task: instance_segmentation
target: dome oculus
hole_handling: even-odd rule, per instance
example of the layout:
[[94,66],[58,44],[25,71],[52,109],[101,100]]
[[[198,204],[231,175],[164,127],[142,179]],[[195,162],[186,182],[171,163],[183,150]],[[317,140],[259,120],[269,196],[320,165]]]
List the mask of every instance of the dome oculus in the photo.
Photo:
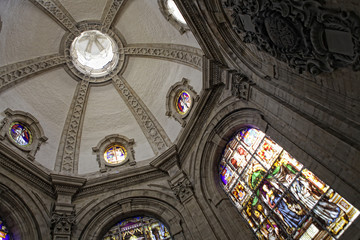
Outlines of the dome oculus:
[[76,37],[72,43],[70,51],[71,53],[72,61],[77,70],[83,73],[92,77],[102,77],[106,75],[116,68],[119,60],[119,56],[118,47],[115,41],[109,36],[97,30],[90,30],[82,32],[80,36]]

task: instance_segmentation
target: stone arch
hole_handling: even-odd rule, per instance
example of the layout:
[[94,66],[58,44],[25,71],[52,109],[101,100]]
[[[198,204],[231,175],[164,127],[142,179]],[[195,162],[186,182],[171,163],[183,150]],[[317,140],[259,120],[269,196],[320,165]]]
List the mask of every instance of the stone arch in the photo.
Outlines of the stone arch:
[[44,216],[40,212],[37,205],[29,194],[21,187],[17,184],[1,174],[0,175],[1,182],[0,187],[0,191],[1,195],[0,200],[0,213],[3,218],[7,223],[9,229],[12,234],[14,239],[30,240],[37,239],[47,239],[50,237],[49,224],[48,225],[49,220],[44,219]]
[[230,201],[221,187],[218,180],[217,167],[222,152],[230,137],[239,129],[246,126],[256,127],[265,132],[267,125],[260,111],[252,108],[241,108],[241,104],[234,103],[222,108],[208,124],[201,139],[206,144],[199,144],[199,148],[196,154],[193,175],[191,176],[195,184],[195,188],[199,198],[199,202],[205,202],[206,207],[210,207],[214,215],[218,218],[218,222],[222,225],[224,232],[228,239],[252,239],[253,235],[247,226]]
[[166,225],[174,240],[181,239],[192,239],[191,234],[188,227],[185,223],[186,214],[183,213],[183,209],[181,205],[176,199],[158,191],[146,190],[130,190],[106,198],[96,203],[96,208],[90,207],[81,219],[77,219],[77,224],[74,236],[75,239],[99,239],[115,224],[122,219],[135,216],[144,215],[156,218]]

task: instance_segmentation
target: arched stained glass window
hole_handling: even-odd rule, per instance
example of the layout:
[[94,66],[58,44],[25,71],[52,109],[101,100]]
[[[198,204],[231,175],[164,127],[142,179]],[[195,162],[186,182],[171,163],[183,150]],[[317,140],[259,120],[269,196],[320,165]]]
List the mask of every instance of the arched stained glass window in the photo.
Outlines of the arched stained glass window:
[[11,237],[11,233],[9,232],[7,227],[3,220],[0,217],[0,240],[12,240],[13,238]]
[[24,147],[30,145],[32,142],[32,136],[31,132],[23,123],[17,122],[12,122],[9,129],[9,134],[12,140],[19,145]]
[[121,163],[126,159],[127,153],[126,149],[122,146],[118,144],[114,144],[116,145],[112,145],[107,148],[104,153],[104,157],[105,161],[111,164],[117,164]]
[[252,128],[246,128],[238,132],[228,143],[223,153],[219,167],[219,172],[222,186],[229,197],[259,239],[338,239],[351,224],[359,214],[358,210],[294,158],[280,146],[259,130]]
[[142,216],[140,217],[135,217],[126,219],[121,221],[110,229],[105,235],[103,239],[106,240],[168,240],[172,239],[168,230],[164,225],[164,224],[157,220],[150,217]]

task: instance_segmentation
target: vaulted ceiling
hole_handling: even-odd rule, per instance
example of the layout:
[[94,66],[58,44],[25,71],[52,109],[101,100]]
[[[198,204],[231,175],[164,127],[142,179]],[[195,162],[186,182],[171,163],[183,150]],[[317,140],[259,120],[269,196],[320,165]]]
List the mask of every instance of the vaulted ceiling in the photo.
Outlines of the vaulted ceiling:
[[[48,139],[41,147],[35,157],[35,163],[43,166],[46,171],[58,171],[73,174],[91,174],[100,170],[92,149],[107,135],[118,134],[134,139],[135,160],[146,164],[176,142],[182,128],[178,122],[166,115],[166,95],[171,86],[185,78],[189,80],[189,84],[199,93],[202,89],[201,57],[202,52],[192,33],[188,31],[182,34],[168,22],[161,12],[157,0],[133,0],[129,1],[115,0],[62,0],[48,2],[44,0],[0,0],[0,15],[3,23],[0,35],[0,118],[5,117],[4,110],[8,108],[31,113],[40,123]],[[113,32],[118,36],[124,46],[118,51],[125,56],[124,65],[121,70],[110,78],[99,83],[76,76],[69,67],[70,57],[66,56],[66,36],[80,32],[90,23]],[[146,127],[134,110],[121,86],[125,86],[132,96],[136,100],[154,127],[150,129]],[[165,147],[157,147],[154,139],[148,131],[154,130],[165,142]],[[70,153],[72,160],[68,169],[62,165],[68,148],[76,149]],[[80,109],[80,117],[74,127],[71,123],[77,116],[76,107]],[[76,132],[75,141],[71,141],[71,130]]]

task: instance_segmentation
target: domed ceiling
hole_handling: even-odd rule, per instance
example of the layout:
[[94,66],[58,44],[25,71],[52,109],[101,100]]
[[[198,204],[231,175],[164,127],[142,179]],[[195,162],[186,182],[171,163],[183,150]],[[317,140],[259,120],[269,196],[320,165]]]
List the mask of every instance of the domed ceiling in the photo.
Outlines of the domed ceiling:
[[[118,134],[134,140],[134,152],[135,160],[139,165],[147,164],[175,143],[181,134],[182,127],[174,118],[166,116],[166,105],[168,90],[185,77],[195,92],[200,93],[202,86],[202,52],[192,33],[188,31],[182,34],[165,17],[160,9],[160,1],[154,0],[58,0],[0,0],[0,16],[3,23],[0,35],[0,106],[1,118],[5,117],[4,109],[18,110],[30,113],[38,120],[48,140],[42,144],[35,156],[34,164],[43,167],[45,171],[85,175],[99,173],[99,164],[92,148],[108,135]],[[101,73],[77,66],[81,60],[83,65],[101,55],[110,55],[114,61],[99,67]]]

